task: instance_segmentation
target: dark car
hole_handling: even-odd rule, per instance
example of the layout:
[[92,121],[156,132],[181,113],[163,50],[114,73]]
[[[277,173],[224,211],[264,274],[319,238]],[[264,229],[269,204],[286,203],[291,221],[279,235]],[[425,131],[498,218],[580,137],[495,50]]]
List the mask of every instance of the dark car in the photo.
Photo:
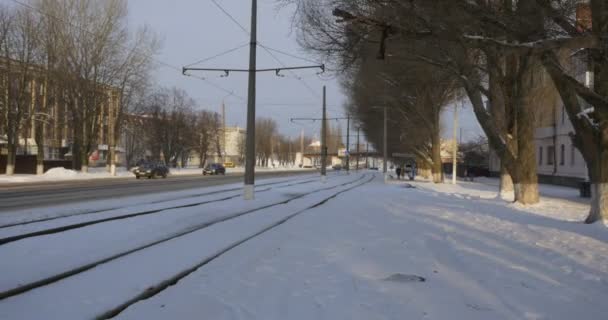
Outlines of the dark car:
[[217,163],[212,163],[214,164],[207,165],[203,170],[203,175],[225,175],[226,171],[225,167],[221,164]]
[[138,180],[142,177],[146,177],[149,179],[154,178],[158,178],[160,177],[165,178],[169,175],[169,170],[167,166],[161,163],[149,162],[144,162],[146,163],[141,163],[136,167],[132,171],[135,175]]

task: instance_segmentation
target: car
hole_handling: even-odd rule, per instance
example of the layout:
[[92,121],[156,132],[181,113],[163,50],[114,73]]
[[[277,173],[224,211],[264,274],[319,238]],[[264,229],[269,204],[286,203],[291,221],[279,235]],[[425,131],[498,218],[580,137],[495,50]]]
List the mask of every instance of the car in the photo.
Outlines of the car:
[[225,175],[226,171],[225,167],[221,164],[217,163],[213,163],[208,165],[203,169],[203,175],[217,175],[222,174],[220,175]]
[[336,164],[332,166],[333,169],[337,171],[343,170],[341,169],[343,168],[341,164]]
[[162,177],[163,178],[167,178],[169,171],[168,167],[162,163],[156,162],[144,162],[146,163],[141,163],[136,167],[132,171],[138,180],[143,176],[149,179]]
[[234,163],[232,162],[224,162],[224,164],[223,164],[225,168],[234,168],[236,167]]

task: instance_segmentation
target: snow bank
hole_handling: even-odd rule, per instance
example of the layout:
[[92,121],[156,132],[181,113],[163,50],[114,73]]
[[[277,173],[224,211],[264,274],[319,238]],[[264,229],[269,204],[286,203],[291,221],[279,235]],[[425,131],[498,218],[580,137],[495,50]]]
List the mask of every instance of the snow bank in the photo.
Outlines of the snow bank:
[[44,177],[47,178],[64,178],[62,179],[69,178],[73,178],[79,175],[77,171],[67,169],[60,167],[62,168],[53,168],[44,173]]

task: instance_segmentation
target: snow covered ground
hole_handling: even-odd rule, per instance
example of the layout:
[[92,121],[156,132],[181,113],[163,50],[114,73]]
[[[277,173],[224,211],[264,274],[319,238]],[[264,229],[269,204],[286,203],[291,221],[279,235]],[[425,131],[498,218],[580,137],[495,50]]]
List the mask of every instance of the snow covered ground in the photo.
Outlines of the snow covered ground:
[[[275,184],[260,188],[255,201],[247,202],[238,197],[223,201],[218,199],[229,196],[235,191],[177,199],[173,198],[154,205],[168,208],[180,204],[215,201],[190,207],[163,210],[155,214],[104,223],[0,245],[0,287],[1,292],[102,259],[181,232],[186,234],[129,253],[55,282],[0,300],[0,319],[89,319],[117,314],[118,319],[494,319],[605,319],[608,309],[608,229],[601,225],[585,225],[580,222],[589,204],[576,198],[576,189],[542,186],[543,202],[536,206],[520,207],[498,198],[495,180],[438,185],[423,181],[408,184],[399,180],[384,184],[378,173],[346,174],[333,174],[324,185],[312,176],[274,180]],[[149,208],[139,202],[130,207],[94,215],[118,215]],[[42,223],[56,225],[74,223],[75,216]],[[0,239],[11,228],[0,228]],[[94,218],[83,214],[78,219]],[[216,222],[200,229],[194,227]]]

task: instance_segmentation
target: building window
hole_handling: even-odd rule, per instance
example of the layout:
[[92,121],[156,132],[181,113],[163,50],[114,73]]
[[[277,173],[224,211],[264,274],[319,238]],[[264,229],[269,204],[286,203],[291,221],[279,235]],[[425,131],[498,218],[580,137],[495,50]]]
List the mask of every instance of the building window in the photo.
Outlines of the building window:
[[565,164],[565,146],[563,143],[560,147],[560,166],[564,166]]
[[570,154],[571,152],[571,158],[570,165],[573,166],[576,164],[576,158],[575,147],[573,143],[571,146]]
[[548,146],[547,149],[547,165],[554,165],[555,151],[555,147],[553,146]]
[[539,147],[539,153],[538,151],[539,159],[538,164],[541,165],[543,164],[543,147],[541,147],[543,146]]

